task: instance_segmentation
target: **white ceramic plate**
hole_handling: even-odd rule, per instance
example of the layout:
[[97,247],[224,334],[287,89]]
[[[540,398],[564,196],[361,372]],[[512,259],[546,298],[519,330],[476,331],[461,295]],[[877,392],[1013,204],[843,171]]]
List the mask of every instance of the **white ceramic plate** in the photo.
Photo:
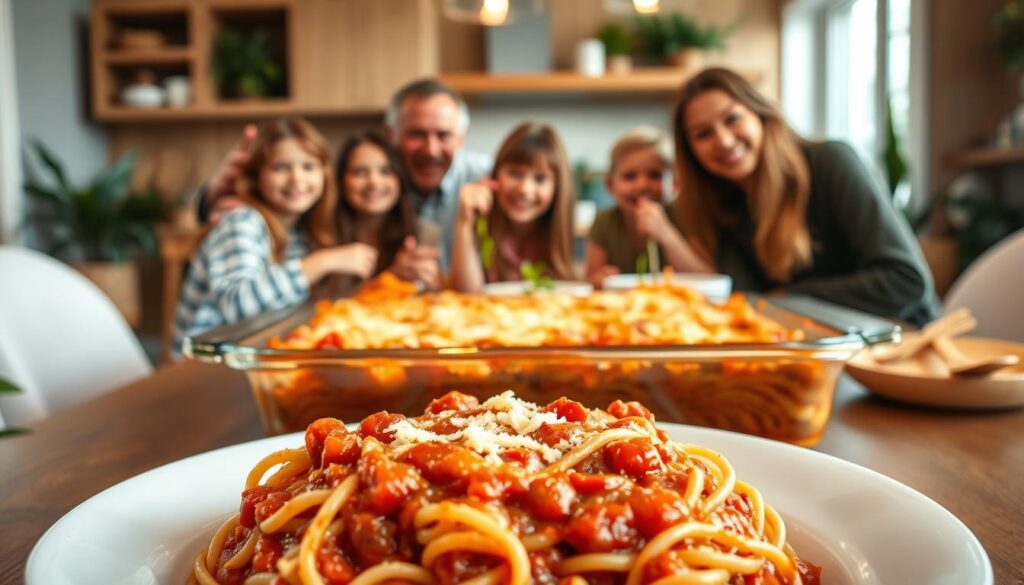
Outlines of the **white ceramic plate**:
[[[678,440],[705,445],[723,453],[736,468],[738,477],[756,486],[785,519],[791,543],[802,557],[823,567],[824,582],[833,585],[913,583],[917,585],[992,585],[993,579],[990,562],[978,540],[958,519],[929,498],[883,475],[815,451],[735,433],[663,423],[662,427]],[[27,585],[116,584],[183,584],[194,560],[217,526],[238,508],[243,480],[255,462],[274,450],[303,444],[300,433],[261,440],[206,453],[158,468],[114,486],[73,509],[44,534],[28,559],[26,578]]]
[[924,350],[912,358],[888,363],[878,363],[871,357],[870,350],[862,351],[847,363],[846,370],[873,393],[895,400],[913,404],[958,409],[997,409],[1024,406],[1024,344],[1008,341],[974,337],[958,337],[952,340],[963,354],[971,359],[1010,354],[1019,355],[1022,363],[982,377],[950,376],[944,362],[930,349]]
[[[484,284],[483,291],[485,294],[498,296],[519,296],[527,293],[527,282],[523,281],[508,281]],[[556,280],[552,282],[554,292],[564,293],[575,296],[585,296],[590,294],[593,290],[593,286],[585,282]]]
[[[722,274],[680,273],[672,273],[672,283],[694,289],[714,301],[724,301],[729,297],[732,287],[732,281],[730,276]],[[637,287],[640,283],[663,282],[665,277],[660,274],[655,275],[637,274],[617,274],[605,278],[602,282],[602,289],[607,290],[627,290]]]

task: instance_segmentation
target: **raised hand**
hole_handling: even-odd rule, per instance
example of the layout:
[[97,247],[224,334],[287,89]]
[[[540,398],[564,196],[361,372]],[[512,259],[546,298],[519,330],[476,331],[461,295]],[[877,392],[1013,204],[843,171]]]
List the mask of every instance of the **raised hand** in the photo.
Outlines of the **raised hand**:
[[203,204],[211,214],[210,221],[215,224],[221,212],[239,205],[236,199],[228,197],[233,193],[235,180],[243,174],[245,167],[251,158],[250,149],[257,136],[257,126],[248,123],[243,130],[242,136],[223,159],[208,184],[208,189],[204,198]]
[[466,184],[460,191],[458,222],[470,226],[477,216],[489,213],[494,201],[494,193],[498,183],[492,179],[484,179],[477,182]]
[[366,244],[358,242],[327,249],[331,252],[331,272],[350,274],[366,279],[373,275],[377,264],[378,250]]
[[402,248],[398,251],[389,270],[397,276],[405,280],[422,283],[428,290],[435,290],[441,288],[440,255],[438,248],[418,245],[415,237],[409,235],[403,242]]
[[653,239],[659,242],[663,242],[669,232],[673,228],[666,214],[663,206],[646,198],[642,198],[637,201],[637,228],[639,236],[645,239]]

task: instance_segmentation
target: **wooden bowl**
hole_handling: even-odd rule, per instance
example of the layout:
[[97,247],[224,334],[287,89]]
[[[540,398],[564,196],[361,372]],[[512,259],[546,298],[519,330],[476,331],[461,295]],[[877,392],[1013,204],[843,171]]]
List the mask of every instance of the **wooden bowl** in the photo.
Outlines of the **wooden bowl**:
[[847,372],[874,394],[902,402],[935,407],[978,410],[1010,408],[1024,406],[1024,344],[1008,341],[976,337],[958,337],[953,340],[958,349],[969,358],[981,358],[1007,354],[1019,355],[1023,363],[983,376],[974,377],[950,375],[948,368],[935,351],[928,347],[910,359],[886,363],[878,363],[872,358],[870,349],[862,351],[846,364]]

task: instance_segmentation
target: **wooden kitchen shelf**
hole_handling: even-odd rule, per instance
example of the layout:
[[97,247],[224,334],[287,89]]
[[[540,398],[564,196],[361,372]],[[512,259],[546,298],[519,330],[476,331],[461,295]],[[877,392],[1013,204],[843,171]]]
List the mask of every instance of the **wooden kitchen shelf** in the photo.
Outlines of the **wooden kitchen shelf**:
[[361,116],[383,114],[384,106],[373,105],[308,106],[300,104],[294,100],[265,99],[248,101],[232,101],[226,100],[204,107],[171,108],[167,107],[152,109],[121,106],[108,108],[101,114],[96,114],[96,119],[105,123],[158,122],[170,122],[237,119],[249,120],[279,116]]
[[951,167],[958,168],[964,168],[1024,164],[1024,147],[1015,147],[1013,148],[982,148],[960,151],[951,153],[946,156],[946,164]]
[[163,64],[190,63],[194,56],[194,51],[191,47],[181,46],[171,46],[148,49],[123,49],[109,50],[101,54],[101,59],[109,65],[140,65]]
[[[442,75],[441,79],[457,91],[467,96],[492,94],[585,93],[610,94],[670,94],[676,92],[685,80],[698,71],[673,67],[658,68],[638,68],[627,74],[606,74],[600,77],[589,77],[570,71],[560,71],[548,73],[515,74],[451,73]],[[761,81],[762,75],[755,71],[747,71],[743,74],[755,84]]]
[[[95,119],[106,122],[174,121],[287,115],[295,112],[294,77],[290,61],[296,55],[294,17],[298,0],[120,0],[96,0],[92,6],[91,43],[92,106]],[[211,61],[218,33],[225,25],[244,31],[259,27],[269,29],[282,73],[278,86],[269,88],[271,95],[260,99],[224,99],[213,81]],[[123,102],[122,92],[127,86],[139,82],[161,86],[171,76],[188,78],[190,94],[188,106],[151,108],[133,107]],[[135,42],[125,42],[125,33],[134,36]]]

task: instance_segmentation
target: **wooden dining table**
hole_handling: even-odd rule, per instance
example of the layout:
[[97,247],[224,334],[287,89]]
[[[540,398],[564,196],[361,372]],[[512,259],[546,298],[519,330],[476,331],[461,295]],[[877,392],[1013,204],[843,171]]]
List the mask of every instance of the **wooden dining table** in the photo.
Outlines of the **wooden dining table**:
[[[42,534],[72,508],[112,485],[153,468],[202,452],[263,437],[264,432],[244,374],[222,366],[187,362],[164,367],[150,377],[60,413],[30,428],[29,433],[0,439],[0,583],[23,583],[28,555]],[[878,471],[927,495],[958,517],[978,537],[991,560],[997,585],[1024,585],[1024,409],[984,412],[956,412],[905,406],[870,396],[859,384],[844,376],[838,386],[832,417],[817,450]]]

